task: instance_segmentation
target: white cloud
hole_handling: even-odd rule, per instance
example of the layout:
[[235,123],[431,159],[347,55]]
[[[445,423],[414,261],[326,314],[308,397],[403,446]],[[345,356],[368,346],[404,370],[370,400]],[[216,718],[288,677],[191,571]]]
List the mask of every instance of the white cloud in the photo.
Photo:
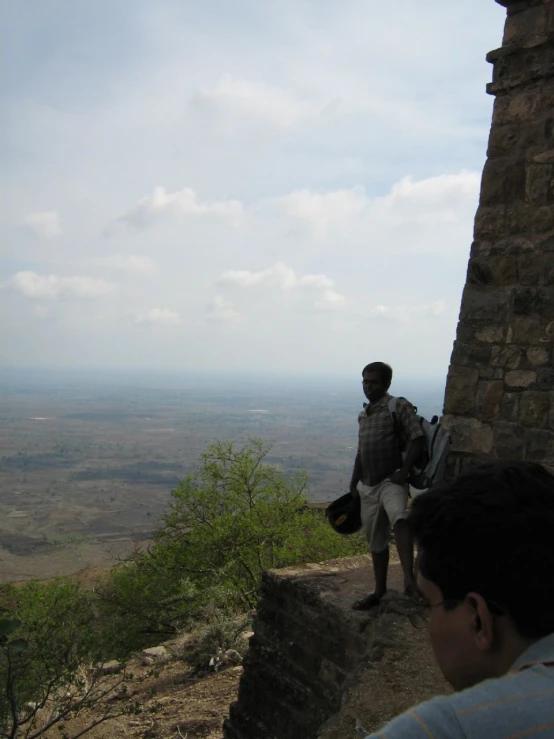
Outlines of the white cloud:
[[373,242],[383,228],[389,229],[407,226],[435,226],[441,224],[454,224],[464,221],[468,212],[473,213],[477,202],[480,184],[480,173],[463,170],[456,174],[445,174],[417,181],[408,176],[393,185],[389,193],[384,196],[370,198],[360,186],[347,190],[336,190],[321,194],[304,188],[278,199],[279,206],[291,220],[304,224],[314,239],[334,238],[342,242],[354,236],[370,236]]
[[317,193],[306,189],[293,192],[280,199],[280,204],[286,215],[306,224],[315,238],[323,238],[327,233],[330,227],[361,213],[367,207],[368,201],[363,188],[357,187],[350,190],[338,190],[326,193]]
[[318,114],[318,109],[313,102],[300,99],[294,91],[269,85],[264,82],[255,82],[235,78],[228,74],[224,74],[213,88],[199,90],[191,100],[191,107],[202,112],[206,111],[216,116],[252,123],[262,123],[278,129],[287,129],[308,118]]
[[173,193],[167,192],[163,186],[154,187],[153,193],[139,200],[135,206],[116,219],[114,223],[121,223],[139,229],[147,228],[158,218],[163,215],[178,215],[219,220],[223,220],[233,225],[239,225],[244,215],[244,208],[241,202],[237,200],[228,200],[200,202],[196,193],[192,188],[186,187]]
[[312,297],[311,307],[317,309],[337,309],[342,307],[345,302],[345,298],[335,290],[333,281],[324,274],[309,274],[301,276],[297,276],[294,270],[280,261],[268,268],[257,272],[246,270],[232,270],[224,272],[217,281],[221,285],[246,290],[253,288],[273,289],[279,292],[293,292]]
[[96,299],[114,291],[115,285],[102,279],[97,279],[79,276],[63,277],[55,275],[39,275],[31,271],[20,271],[11,277],[7,282],[7,286],[14,290],[31,299],[44,300],[54,300],[59,298]]
[[415,182],[409,175],[394,185],[389,194],[373,201],[373,209],[383,217],[387,216],[397,224],[423,224],[456,222],[459,218],[460,211],[469,202],[472,206],[479,194],[481,173],[464,170],[457,174],[445,174]]
[[135,321],[137,323],[142,323],[166,326],[180,326],[181,320],[179,313],[163,308],[154,308],[149,310],[147,314],[138,316]]
[[447,313],[449,308],[448,304],[443,300],[439,300],[428,304],[407,306],[403,305],[391,306],[380,304],[369,310],[368,314],[369,318],[395,321],[400,322],[408,322],[414,319],[419,319],[423,317],[433,318],[437,318]]
[[24,220],[24,224],[28,226],[38,237],[49,240],[56,238],[62,234],[60,218],[58,211],[43,211],[28,214]]
[[157,266],[154,260],[147,256],[127,255],[115,254],[109,256],[90,260],[90,262],[98,266],[106,268],[111,270],[146,275],[152,275],[156,270]]
[[220,295],[216,295],[211,303],[206,307],[206,316],[207,320],[212,321],[237,323],[243,321],[243,315],[233,307],[233,304],[227,299]]

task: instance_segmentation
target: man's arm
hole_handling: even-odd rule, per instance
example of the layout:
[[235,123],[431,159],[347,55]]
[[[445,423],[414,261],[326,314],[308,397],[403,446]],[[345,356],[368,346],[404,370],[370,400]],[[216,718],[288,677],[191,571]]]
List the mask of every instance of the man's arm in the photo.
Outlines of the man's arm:
[[356,498],[359,494],[357,487],[362,477],[362,471],[361,454],[359,450],[358,451],[355,458],[353,471],[351,480],[350,485],[350,493]]
[[404,399],[398,399],[398,420],[402,428],[404,438],[408,440],[409,444],[405,458],[400,469],[391,475],[390,480],[395,483],[401,485],[405,485],[409,477],[411,470],[423,452],[425,444],[425,437],[420,425],[414,408],[409,402]]
[[425,441],[425,437],[421,436],[411,441],[406,455],[401,468],[393,473],[390,477],[391,482],[401,485],[405,485],[414,464],[420,457],[424,449]]

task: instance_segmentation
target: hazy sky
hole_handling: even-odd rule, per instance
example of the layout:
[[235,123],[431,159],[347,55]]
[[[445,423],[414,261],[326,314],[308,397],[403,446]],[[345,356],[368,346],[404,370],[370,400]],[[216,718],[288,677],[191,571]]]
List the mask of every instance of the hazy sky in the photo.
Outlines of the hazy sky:
[[491,0],[395,0],[94,0],[3,0],[0,7],[3,59],[1,70],[0,262],[1,364],[155,369],[280,371],[349,374],[369,360],[382,359],[412,375],[444,375],[455,332],[493,104],[484,89],[491,73],[484,54],[500,45],[505,11]]

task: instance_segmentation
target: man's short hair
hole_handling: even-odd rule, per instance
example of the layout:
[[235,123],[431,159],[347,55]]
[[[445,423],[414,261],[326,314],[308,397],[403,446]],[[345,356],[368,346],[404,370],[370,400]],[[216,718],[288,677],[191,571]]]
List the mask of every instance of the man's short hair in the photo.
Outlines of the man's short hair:
[[539,464],[528,462],[496,462],[476,467],[456,479],[420,495],[413,502],[408,522],[420,550],[418,565],[421,575],[439,588],[445,601],[445,608],[454,607],[470,592],[477,592],[487,601],[491,610],[509,616],[520,636],[538,639],[554,632],[554,476]]
[[390,365],[382,362],[374,362],[365,366],[362,372],[362,377],[367,372],[373,372],[378,373],[383,383],[388,390],[392,381],[393,371]]

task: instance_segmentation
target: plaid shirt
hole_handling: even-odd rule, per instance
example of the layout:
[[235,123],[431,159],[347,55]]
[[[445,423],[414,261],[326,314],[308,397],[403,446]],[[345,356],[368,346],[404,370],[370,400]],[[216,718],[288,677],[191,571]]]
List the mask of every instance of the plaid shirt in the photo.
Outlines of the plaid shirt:
[[[366,485],[376,485],[389,476],[402,465],[401,446],[395,431],[394,423],[387,404],[391,396],[387,393],[378,401],[369,405],[358,415],[359,429],[358,451],[361,455],[362,475],[361,481]],[[413,407],[406,399],[398,398],[397,407],[397,419],[402,435],[402,441],[406,444],[417,438],[424,436]]]
[[369,735],[366,739],[432,739],[446,737],[453,739],[523,739],[529,737],[536,739],[551,739],[554,735],[554,633],[538,641],[523,653],[504,677],[488,680],[468,689],[450,696],[435,698],[414,708],[399,716],[377,733]]

